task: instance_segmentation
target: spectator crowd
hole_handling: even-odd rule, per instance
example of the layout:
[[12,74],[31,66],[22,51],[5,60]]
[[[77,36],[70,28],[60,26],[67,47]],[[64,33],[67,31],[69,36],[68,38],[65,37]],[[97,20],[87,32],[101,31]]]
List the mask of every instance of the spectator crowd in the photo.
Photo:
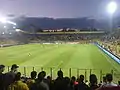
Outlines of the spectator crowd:
[[30,78],[22,77],[21,78],[21,73],[16,70],[20,67],[18,65],[14,64],[13,64],[11,68],[11,71],[6,73],[3,73],[5,69],[5,67],[4,65],[0,65],[0,90],[120,90],[120,89],[119,85],[116,84],[111,81],[113,81],[113,77],[112,74],[105,74],[107,75],[103,77],[103,81],[100,81],[102,82],[98,84],[97,77],[95,74],[91,74],[89,77],[89,83],[88,81],[84,82],[84,75],[80,75],[78,79],[75,78],[77,77],[72,76],[71,78],[67,77],[64,77],[63,74],[62,70],[59,70],[57,73],[58,76],[57,77],[55,80],[51,80],[53,79],[49,76],[48,75],[46,79],[45,76],[46,78],[46,72],[44,71],[39,72],[38,74],[38,76],[36,71],[32,71],[31,73],[31,77]]

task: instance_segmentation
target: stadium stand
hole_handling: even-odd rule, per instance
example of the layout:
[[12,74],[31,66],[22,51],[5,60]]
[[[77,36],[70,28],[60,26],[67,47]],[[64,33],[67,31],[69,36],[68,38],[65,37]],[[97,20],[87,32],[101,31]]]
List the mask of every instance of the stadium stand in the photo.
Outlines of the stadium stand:
[[[94,74],[90,73],[89,82],[89,84],[87,84],[83,81],[86,81],[84,75],[80,75],[80,77],[78,77],[72,76],[71,78],[67,77],[64,77],[63,74],[62,70],[58,71],[58,77],[55,79],[54,79],[50,76],[49,75],[46,79],[45,77],[46,75],[45,71],[41,71],[38,75],[37,79],[36,76],[36,71],[33,70],[31,73],[31,78],[27,77],[21,77],[21,73],[19,72],[17,72],[17,65],[15,65],[11,66],[14,67],[16,66],[15,70],[12,70],[14,68],[12,68],[11,67],[11,71],[9,72],[4,74],[3,72],[5,68],[5,66],[4,65],[0,65],[0,90],[120,90],[120,86],[119,85],[115,86],[103,86],[103,84],[106,85],[109,83],[107,82],[109,81],[98,83],[97,78],[98,77]],[[120,52],[120,51],[114,51],[117,50],[114,46],[120,45],[119,44],[119,42],[120,38],[118,34],[120,33],[116,32],[114,33],[109,37],[108,35],[107,37],[105,33],[100,34],[102,33],[79,33],[67,34],[69,33],[63,34],[55,34],[51,33],[47,34],[33,34],[20,32],[16,32],[14,35],[8,38],[0,37],[0,44],[3,46],[8,46],[24,44],[31,43],[41,43],[48,42],[46,43],[64,42],[66,43],[71,42],[75,42],[84,43],[99,40],[100,45],[102,46],[113,53],[114,54],[119,56]],[[10,79],[6,79],[6,77],[9,77]],[[7,86],[6,83],[6,82],[8,82]],[[8,73],[10,73],[10,77],[9,76],[9,74]],[[112,83],[112,82],[108,82],[110,83]],[[113,42],[116,41],[118,42]],[[117,33],[117,37],[116,35]],[[102,40],[102,44],[101,42]],[[112,44],[111,42],[112,40]],[[12,79],[11,77],[12,75]],[[14,38],[15,37],[17,38]]]

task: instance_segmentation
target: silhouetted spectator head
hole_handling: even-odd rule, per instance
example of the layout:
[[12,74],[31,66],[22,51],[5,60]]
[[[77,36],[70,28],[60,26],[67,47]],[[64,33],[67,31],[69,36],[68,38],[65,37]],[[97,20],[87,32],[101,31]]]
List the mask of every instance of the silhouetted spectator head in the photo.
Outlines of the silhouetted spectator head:
[[18,71],[16,70],[20,67],[18,65],[14,64],[13,64],[11,68],[11,71],[16,72]]
[[44,77],[46,76],[46,72],[44,71],[42,71],[43,78]]
[[48,81],[49,80],[51,80],[53,79],[49,76],[47,76]]
[[34,79],[36,78],[37,74],[37,72],[36,71],[32,71],[31,74],[31,78]]
[[53,79],[49,76],[47,76],[47,79],[50,83],[52,80]]
[[5,68],[5,66],[4,65],[0,65],[0,73],[4,72]]
[[106,79],[105,75],[103,78],[103,82],[107,82]]
[[76,81],[76,77],[74,76],[72,76],[71,79],[72,82],[75,82]]
[[63,75],[63,73],[60,69],[57,74],[59,78],[60,76],[62,79]]
[[120,81],[118,81],[118,85],[120,85]]
[[21,80],[21,73],[19,71],[15,76],[15,81]]
[[38,81],[42,81],[44,78],[43,73],[41,71],[38,75]]
[[93,84],[97,84],[97,78],[95,74],[91,74],[89,80],[90,78],[90,83]]
[[106,74],[106,79],[108,82],[112,82],[113,78],[112,74]]
[[84,75],[80,75],[80,82],[83,82],[84,80]]

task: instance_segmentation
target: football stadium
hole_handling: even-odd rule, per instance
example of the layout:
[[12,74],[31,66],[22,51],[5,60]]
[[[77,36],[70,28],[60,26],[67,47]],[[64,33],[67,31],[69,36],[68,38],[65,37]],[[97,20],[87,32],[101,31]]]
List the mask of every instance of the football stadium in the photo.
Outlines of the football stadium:
[[[17,36],[13,42],[13,38],[15,36],[9,37],[9,40],[8,39],[8,38],[2,41],[9,41],[10,41],[15,43],[17,42],[18,43],[17,44],[10,45],[4,44],[2,44],[6,46],[1,46],[0,51],[0,53],[1,63],[8,67],[6,67],[6,72],[10,70],[10,66],[15,63],[16,63],[20,66],[19,69],[23,76],[30,76],[30,72],[35,70],[35,71],[39,72],[45,70],[47,75],[50,75],[53,79],[57,77],[57,73],[55,73],[59,70],[63,70],[64,76],[70,76],[68,77],[74,76],[79,77],[80,73],[81,74],[85,75],[85,80],[89,80],[89,75],[93,73],[97,75],[98,77],[98,81],[101,81],[103,76],[107,73],[112,73],[114,76],[114,81],[118,81],[120,73],[119,70],[120,66],[119,65],[120,61],[118,60],[119,58],[114,55],[115,50],[112,46],[112,43],[110,47],[109,48],[109,44],[107,47],[107,42],[102,42],[102,38],[101,39],[99,38],[104,36],[105,32],[94,31],[90,32],[91,31],[71,32],[70,31],[64,32],[60,31],[56,32],[47,32],[35,33],[26,32],[22,30],[18,31],[20,32],[15,32],[15,35]],[[111,51],[110,52],[111,48],[113,51],[113,56],[110,55]],[[24,40],[20,39],[24,37]],[[119,49],[117,45],[118,51]],[[108,49],[104,49],[107,48],[108,46]],[[18,42],[17,41],[21,41],[19,42]]]
[[63,72],[64,77],[71,77],[76,76],[74,77],[79,78],[80,75],[84,75],[84,80],[87,81],[89,80],[89,76],[93,74],[97,75],[97,81],[98,83],[102,81],[104,76],[108,73],[109,73],[113,76],[114,80],[113,82],[117,83],[119,81],[120,77],[120,54],[119,35],[120,31],[119,30],[115,30],[113,34],[109,36],[108,32],[102,31],[95,31],[83,30],[79,31],[69,29],[69,30],[65,29],[55,30],[43,30],[39,32],[34,33],[30,31],[27,31],[19,29],[15,29],[13,33],[11,34],[2,34],[0,38],[1,42],[0,41],[1,46],[0,51],[1,65],[5,65],[5,70],[4,72],[6,73],[11,71],[11,67],[13,64],[17,64],[19,66],[18,71],[21,72],[21,76],[25,78],[25,77],[29,78],[30,77],[30,73],[33,71],[39,72],[44,71],[46,72],[46,77],[49,76],[54,80],[57,76],[57,71],[60,71],[59,70]]
[[[53,1],[50,2],[49,1],[36,0],[31,4],[32,0],[20,1],[22,0],[14,1],[2,1],[4,5],[0,4],[0,90],[120,90],[120,22],[119,18],[120,12],[117,12],[119,1],[117,0],[102,1],[93,0],[89,1],[81,0],[77,1],[69,0],[70,5],[67,6],[68,2],[67,0],[65,1],[60,0],[59,2]],[[105,7],[106,5],[107,15],[105,15]],[[8,11],[14,11],[13,14],[7,15],[10,13],[12,13]],[[51,5],[49,8],[49,4]],[[48,2],[48,4],[45,3]]]
[[[100,31],[95,30],[89,31],[90,30],[79,31],[69,29],[69,30],[64,29],[56,30],[43,30],[39,32],[34,33],[32,32],[19,29],[15,29],[13,33],[11,34],[5,34],[5,33],[0,36],[0,46],[1,44],[0,53],[0,64],[1,62],[0,69],[4,64],[5,70],[1,69],[2,71],[4,70],[4,73],[11,72],[13,71],[11,71],[13,67],[19,69],[16,71],[19,71],[24,82],[28,80],[25,79],[31,77],[30,73],[35,71],[35,72],[39,73],[44,72],[46,73],[45,78],[48,76],[52,78],[52,80],[54,80],[58,77],[57,74],[58,71],[62,72],[64,77],[67,77],[72,78],[73,76],[79,79],[80,75],[83,75],[86,82],[89,80],[90,76],[95,75],[97,76],[97,79],[96,79],[98,83],[102,82],[103,78],[104,77],[105,77],[108,72],[114,78],[113,82],[117,84],[120,78],[120,50],[119,35],[120,31],[115,29],[114,33],[110,34],[110,32],[106,32],[102,30]],[[15,65],[17,64],[18,66]]]

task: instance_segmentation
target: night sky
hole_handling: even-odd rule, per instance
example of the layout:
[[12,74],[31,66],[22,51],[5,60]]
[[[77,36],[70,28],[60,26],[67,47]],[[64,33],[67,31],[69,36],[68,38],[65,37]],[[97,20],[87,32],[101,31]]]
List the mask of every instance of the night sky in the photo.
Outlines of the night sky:
[[[108,15],[108,13],[106,11],[106,6],[109,1],[112,1],[110,0],[0,0],[0,14],[4,15],[13,14],[17,16],[23,15],[27,16],[38,17],[45,17],[62,18],[70,18],[87,17],[95,17],[95,18],[99,17],[103,17]],[[120,14],[120,10],[118,6],[118,9],[116,15],[118,15]],[[119,3],[120,5],[120,0],[115,0],[118,4],[120,7]]]

